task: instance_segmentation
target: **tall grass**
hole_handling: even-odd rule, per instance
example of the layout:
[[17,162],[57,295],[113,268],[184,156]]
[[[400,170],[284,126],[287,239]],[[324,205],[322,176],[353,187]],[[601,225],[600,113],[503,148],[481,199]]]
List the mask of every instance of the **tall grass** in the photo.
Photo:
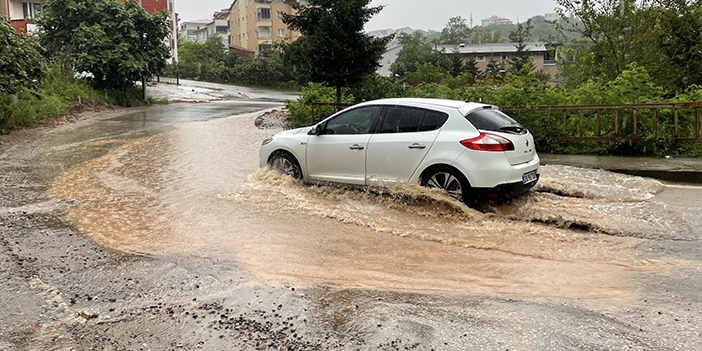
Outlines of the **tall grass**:
[[6,133],[13,129],[30,126],[38,122],[45,121],[49,118],[62,115],[68,113],[71,107],[79,98],[84,100],[100,102],[105,102],[105,98],[91,87],[88,83],[76,78],[71,74],[63,73],[59,64],[52,64],[49,68],[47,75],[36,90],[32,89],[26,90],[17,97],[18,101],[14,103],[12,97],[4,94],[0,94],[0,133]]
[[[143,93],[140,87],[132,87],[124,91],[111,89],[101,90],[95,89],[89,82],[75,77],[72,72],[63,72],[60,63],[51,63],[47,75],[37,89],[26,90],[17,97],[18,102],[13,102],[13,97],[5,94],[0,93],[0,134],[5,134],[14,129],[26,127],[45,121],[52,117],[60,116],[69,113],[71,108],[78,100],[103,103],[124,107],[144,106]],[[167,104],[167,100],[155,100],[149,97],[149,104]]]

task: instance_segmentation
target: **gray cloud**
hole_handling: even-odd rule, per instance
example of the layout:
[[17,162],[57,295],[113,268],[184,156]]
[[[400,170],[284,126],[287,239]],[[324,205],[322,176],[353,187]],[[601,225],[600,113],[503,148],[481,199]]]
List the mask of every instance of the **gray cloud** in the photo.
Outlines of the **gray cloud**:
[[[482,19],[495,15],[508,18],[513,21],[523,21],[531,17],[553,11],[556,6],[554,0],[493,0],[483,1],[449,0],[373,0],[370,6],[386,5],[385,9],[367,24],[366,30],[409,27],[414,29],[439,30],[445,26],[450,17],[459,16],[468,19],[472,16],[474,25],[479,25]],[[232,0],[177,0],[176,10],[180,15],[181,20],[191,20],[211,18],[214,12],[231,5]]]

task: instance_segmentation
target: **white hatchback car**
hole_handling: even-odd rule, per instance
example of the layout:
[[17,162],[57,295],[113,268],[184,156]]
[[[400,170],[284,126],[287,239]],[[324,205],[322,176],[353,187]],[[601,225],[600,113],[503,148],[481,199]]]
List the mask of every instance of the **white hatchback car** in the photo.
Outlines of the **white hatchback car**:
[[452,196],[467,203],[482,198],[496,198],[524,191],[534,186],[539,178],[539,158],[535,150],[533,136],[521,125],[492,105],[449,100],[401,98],[370,101],[352,106],[333,115],[313,126],[284,131],[264,141],[260,150],[260,167],[266,166],[307,182],[318,183],[329,182],[360,186],[388,186],[398,182],[418,182],[424,186],[444,189]]

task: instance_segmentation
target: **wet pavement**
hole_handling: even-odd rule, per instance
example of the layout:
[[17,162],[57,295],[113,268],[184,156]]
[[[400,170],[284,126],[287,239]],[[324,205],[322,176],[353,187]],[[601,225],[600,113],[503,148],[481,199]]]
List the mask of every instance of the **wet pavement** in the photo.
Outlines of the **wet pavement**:
[[260,110],[276,107],[279,102],[236,100],[206,104],[175,104],[95,116],[53,130],[37,131],[23,140],[3,147],[0,162],[3,186],[0,192],[0,275],[8,282],[0,291],[9,308],[1,313],[0,349],[211,349],[476,350],[552,350],[575,349],[689,350],[702,348],[702,304],[701,187],[562,165],[544,165],[540,184],[528,195],[478,211],[466,207],[445,195],[409,184],[379,193],[300,184],[278,174],[258,169],[258,145],[276,130],[258,130],[253,124]]
[[681,183],[689,183],[702,184],[702,158],[694,157],[677,157],[670,156],[662,158],[639,157],[603,156],[568,155],[540,154],[542,164],[548,164],[565,165],[589,168],[602,169],[631,175],[654,178],[666,181]]

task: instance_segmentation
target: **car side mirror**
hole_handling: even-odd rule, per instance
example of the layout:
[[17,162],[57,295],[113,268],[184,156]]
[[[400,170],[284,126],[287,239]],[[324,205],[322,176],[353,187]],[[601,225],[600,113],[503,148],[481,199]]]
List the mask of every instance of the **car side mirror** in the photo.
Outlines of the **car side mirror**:
[[323,134],[323,130],[321,124],[319,124],[315,126],[316,127],[312,129],[307,133],[310,135],[318,135],[316,136]]

